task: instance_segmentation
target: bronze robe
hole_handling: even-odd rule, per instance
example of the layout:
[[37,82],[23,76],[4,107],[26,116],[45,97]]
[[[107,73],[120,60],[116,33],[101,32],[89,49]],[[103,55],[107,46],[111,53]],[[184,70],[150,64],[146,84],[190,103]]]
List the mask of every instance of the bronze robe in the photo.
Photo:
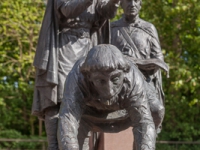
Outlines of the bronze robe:
[[42,25],[39,38],[34,61],[34,65],[36,68],[36,78],[35,83],[34,98],[32,108],[32,114],[42,118],[44,117],[44,110],[49,107],[57,105],[61,101],[63,93],[65,80],[69,72],[73,66],[76,60],[77,60],[81,57],[86,55],[88,51],[91,47],[100,43],[109,43],[109,23],[108,19],[114,17],[116,11],[118,7],[118,5],[112,2],[104,0],[102,1],[96,0],[92,1],[88,0],[49,0],[47,6]]

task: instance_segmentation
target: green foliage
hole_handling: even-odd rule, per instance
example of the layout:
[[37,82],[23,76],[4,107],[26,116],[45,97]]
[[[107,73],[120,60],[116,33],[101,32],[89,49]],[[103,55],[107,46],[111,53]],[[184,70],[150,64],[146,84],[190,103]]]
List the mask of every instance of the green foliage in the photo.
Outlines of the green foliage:
[[34,57],[36,44],[45,6],[42,0],[17,0],[13,1],[9,0],[1,0],[0,5],[0,46],[0,108],[0,131],[8,129],[15,129],[25,134],[35,134],[36,128],[37,130],[38,122],[36,117],[31,116],[31,107],[33,95],[34,75],[34,68],[32,65],[33,59]]
[[166,96],[166,114],[163,126],[163,131],[159,138],[163,140],[170,140],[191,141],[200,140],[200,126],[198,125],[200,122],[200,94],[200,60],[199,62],[200,53],[200,1],[194,0],[155,0],[151,1],[143,1],[142,17],[151,22],[156,26],[159,33],[163,52],[165,56],[165,60],[170,66],[170,78],[168,79],[163,75],[164,83],[164,88]]
[[156,150],[199,150],[200,145],[199,144],[195,145],[196,144],[192,145],[194,144],[176,144],[178,145],[174,144],[156,144]]
[[[13,149],[41,149],[42,147],[42,143],[36,142],[1,142],[0,145],[0,149],[6,148]],[[39,138],[37,137],[23,135],[19,132],[15,130],[5,130],[1,132],[0,133],[0,138],[17,139],[26,139],[35,140],[39,140]]]

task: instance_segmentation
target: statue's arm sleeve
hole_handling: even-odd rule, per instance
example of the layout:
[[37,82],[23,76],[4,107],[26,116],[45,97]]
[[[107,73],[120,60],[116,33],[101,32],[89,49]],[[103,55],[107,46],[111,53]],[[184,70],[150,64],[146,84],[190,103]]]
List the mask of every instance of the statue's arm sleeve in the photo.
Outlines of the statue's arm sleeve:
[[99,15],[104,18],[106,19],[110,19],[115,17],[117,10],[119,6],[119,1],[117,0],[108,0],[110,1],[106,0],[98,0],[97,6],[96,9]]
[[149,42],[150,40],[151,54],[151,58],[157,58],[161,60],[165,59],[163,57],[163,56],[160,44],[160,41],[159,40],[157,31],[154,25],[151,25],[152,36],[151,34],[150,38]]
[[62,150],[77,150],[79,149],[77,137],[78,133],[79,124],[84,108],[83,98],[84,98],[82,93],[78,85],[78,79],[77,75],[72,70],[69,74],[65,83],[65,89],[63,95],[63,99],[61,103],[60,111],[59,112],[58,131],[58,137],[59,149]]
[[57,8],[60,12],[61,13],[67,18],[73,18],[78,16],[79,15],[89,7],[93,2],[92,0],[57,0]]
[[131,120],[132,121],[134,140],[134,142],[138,148],[138,149],[153,150],[155,149],[155,142],[156,138],[155,125],[154,125],[150,110],[148,102],[146,96],[146,92],[144,82],[142,79],[141,75],[137,74],[135,77],[134,82],[135,82],[131,93],[129,99],[129,104],[127,109]]

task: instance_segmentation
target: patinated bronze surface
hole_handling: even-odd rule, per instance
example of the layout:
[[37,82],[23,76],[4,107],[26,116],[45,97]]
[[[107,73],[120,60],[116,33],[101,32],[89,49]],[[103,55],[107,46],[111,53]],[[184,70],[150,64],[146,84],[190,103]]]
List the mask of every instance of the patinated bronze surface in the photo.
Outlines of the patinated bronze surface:
[[[129,127],[133,127],[134,143],[134,150],[155,150],[156,134],[160,132],[165,111],[164,104],[164,94],[162,88],[162,80],[160,68],[168,72],[168,67],[164,61],[156,28],[150,23],[139,18],[139,12],[141,8],[142,0],[124,0],[120,2],[124,12],[123,18],[111,24],[111,42],[113,45],[104,45],[94,46],[103,43],[110,43],[110,36],[109,19],[113,17],[118,7],[118,0],[48,0],[47,6],[40,34],[34,62],[36,69],[36,81],[32,109],[32,113],[45,121],[45,125],[48,141],[48,150],[89,150],[89,144],[90,131],[112,133],[121,131]],[[58,111],[60,117],[58,122]]]
[[168,67],[164,61],[158,36],[156,29],[153,24],[149,23],[150,22],[145,21],[139,17],[139,13],[141,6],[142,0],[122,0],[121,4],[124,14],[120,20],[116,21],[111,24],[112,37],[111,43],[117,47],[123,54],[127,56],[127,59],[129,59],[138,66],[148,84],[147,93],[148,101],[150,105],[150,108],[153,118],[157,132],[160,133],[161,129],[161,125],[163,120],[165,111],[164,102],[164,94],[162,88],[162,81],[161,72],[159,68],[163,69],[168,72]]
[[114,45],[103,45],[103,44],[94,47],[90,50],[86,58],[83,58],[76,62],[76,63],[70,72],[66,80],[64,93],[59,114],[58,131],[59,150],[89,150],[88,140],[89,138],[89,131],[115,133],[124,130],[131,126],[133,129],[135,148],[134,150],[154,150],[155,148],[156,135],[155,126],[151,115],[149,103],[147,98],[148,84],[144,79],[142,74],[135,64],[124,56],[122,54]]
[[81,57],[87,54],[90,48],[100,43],[109,43],[109,23],[108,19],[114,17],[116,11],[118,7],[118,0],[48,0],[47,6],[42,25],[39,38],[34,61],[34,65],[36,68],[36,78],[35,85],[34,98],[32,108],[32,114],[37,116],[40,118],[45,120],[45,125],[48,141],[48,150],[58,150],[57,141],[56,135],[57,129],[57,121],[59,106],[62,98],[64,87],[64,83],[67,76],[76,61]]

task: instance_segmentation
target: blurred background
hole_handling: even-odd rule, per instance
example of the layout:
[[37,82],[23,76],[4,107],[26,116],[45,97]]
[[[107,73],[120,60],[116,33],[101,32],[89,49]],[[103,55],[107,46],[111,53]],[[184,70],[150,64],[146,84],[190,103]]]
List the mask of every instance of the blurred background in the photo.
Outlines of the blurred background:
[[[167,78],[163,71],[163,88],[166,96],[165,100],[166,112],[165,118],[163,124],[163,129],[157,140],[157,150],[200,150],[200,0],[143,0],[142,5],[142,9],[140,13],[140,17],[145,20],[154,24],[158,32],[165,60],[170,67],[170,78]],[[39,121],[37,117],[31,115],[31,108],[33,95],[35,70],[32,64],[34,56],[40,28],[46,5],[46,1],[42,0],[1,0],[0,3],[0,149],[45,149],[46,143],[45,132],[43,122]],[[112,21],[119,19],[123,13],[122,9],[119,9],[117,15]],[[172,143],[161,141],[173,141]]]

